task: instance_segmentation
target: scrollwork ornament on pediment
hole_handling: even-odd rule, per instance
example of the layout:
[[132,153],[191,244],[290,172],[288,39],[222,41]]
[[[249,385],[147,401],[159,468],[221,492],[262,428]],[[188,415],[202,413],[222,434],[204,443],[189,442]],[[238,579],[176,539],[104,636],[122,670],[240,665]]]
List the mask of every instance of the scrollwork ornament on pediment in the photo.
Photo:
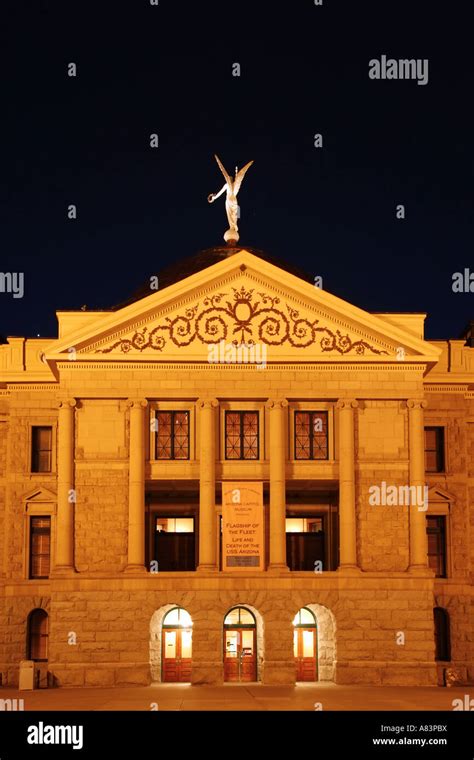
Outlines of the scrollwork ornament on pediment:
[[269,346],[279,346],[287,344],[296,349],[303,349],[312,346],[318,347],[322,353],[388,355],[387,351],[380,349],[363,339],[353,340],[349,335],[320,324],[320,320],[305,316],[287,303],[282,304],[279,297],[243,287],[232,289],[233,293],[219,292],[188,308],[174,318],[166,317],[162,323],[150,328],[146,326],[135,331],[131,337],[120,338],[106,348],[98,349],[96,353],[107,354],[117,350],[123,353],[151,351],[162,352],[168,341],[178,348],[186,347],[197,341],[207,345],[219,344],[223,340],[237,346],[243,344],[250,346],[260,343]]

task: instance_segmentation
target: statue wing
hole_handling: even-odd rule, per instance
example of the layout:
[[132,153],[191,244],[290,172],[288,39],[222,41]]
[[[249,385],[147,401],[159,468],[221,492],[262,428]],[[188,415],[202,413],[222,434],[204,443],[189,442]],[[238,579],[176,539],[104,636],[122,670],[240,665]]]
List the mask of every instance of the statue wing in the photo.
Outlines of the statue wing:
[[232,185],[232,181],[230,177],[226,171],[222,163],[216,154],[215,153],[215,158],[224,177],[228,186],[231,187]]
[[250,167],[254,162],[253,160],[246,164],[243,168],[239,170],[236,176],[234,184],[234,194],[237,194],[239,190],[245,174]]

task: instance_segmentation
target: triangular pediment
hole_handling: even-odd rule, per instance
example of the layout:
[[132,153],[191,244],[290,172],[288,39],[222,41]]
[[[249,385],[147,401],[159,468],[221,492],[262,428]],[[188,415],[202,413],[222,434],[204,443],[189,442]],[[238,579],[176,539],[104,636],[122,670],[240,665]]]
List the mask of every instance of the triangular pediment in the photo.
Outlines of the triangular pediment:
[[171,361],[208,362],[217,345],[258,345],[265,346],[266,362],[373,361],[413,361],[429,363],[438,361],[439,349],[408,331],[376,315],[371,314],[293,275],[247,251],[242,250],[230,257],[113,313],[101,313],[96,320],[52,343],[46,352],[46,360],[53,362],[74,358],[83,361],[125,360],[166,362]]
[[455,501],[455,496],[436,484],[434,484],[429,487],[428,492],[428,500],[430,503],[434,502],[438,502],[451,503]]
[[22,502],[37,503],[48,503],[57,501],[57,494],[44,487],[37,487],[30,490],[22,496]]

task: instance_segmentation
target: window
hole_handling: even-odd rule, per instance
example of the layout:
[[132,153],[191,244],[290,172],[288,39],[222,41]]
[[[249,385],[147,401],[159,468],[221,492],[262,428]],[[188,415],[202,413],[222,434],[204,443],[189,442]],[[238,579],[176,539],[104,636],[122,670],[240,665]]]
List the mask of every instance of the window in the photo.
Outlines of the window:
[[303,515],[295,513],[287,512],[285,524],[286,536],[286,561],[290,570],[310,570],[314,572],[319,572],[327,570],[335,570],[337,566],[337,516],[335,512],[329,510],[323,514],[309,514]]
[[48,615],[43,609],[35,609],[30,614],[28,618],[27,629],[27,656],[29,660],[40,661],[46,661],[48,654]]
[[445,472],[444,442],[444,427],[425,427],[425,472]]
[[228,460],[254,460],[259,458],[259,413],[256,411],[225,411],[225,458]]
[[48,578],[50,571],[50,546],[51,532],[50,517],[31,517],[30,522],[30,566],[29,575],[30,579]]
[[157,563],[158,572],[169,571],[193,571],[196,567],[196,558],[195,554],[196,548],[194,526],[194,517],[187,517],[173,516],[165,517],[160,515],[155,517],[154,522],[155,526],[154,559]]
[[295,459],[300,460],[328,460],[328,413],[324,411],[295,411]]
[[440,661],[449,662],[451,659],[450,644],[450,624],[448,611],[440,607],[434,607],[434,624],[435,646],[435,657],[436,661]]
[[428,541],[428,556],[429,566],[435,573],[436,577],[446,577],[446,520],[445,516],[427,516],[426,520]]
[[175,607],[166,614],[163,620],[163,627],[167,627],[175,628],[179,627],[186,628],[192,627],[193,623],[190,614],[184,609],[179,607]]
[[189,430],[190,428],[188,411],[156,411],[156,420],[155,453],[156,460],[185,460],[189,459]]
[[32,472],[52,472],[52,427],[40,426],[32,426],[32,445],[31,468]]

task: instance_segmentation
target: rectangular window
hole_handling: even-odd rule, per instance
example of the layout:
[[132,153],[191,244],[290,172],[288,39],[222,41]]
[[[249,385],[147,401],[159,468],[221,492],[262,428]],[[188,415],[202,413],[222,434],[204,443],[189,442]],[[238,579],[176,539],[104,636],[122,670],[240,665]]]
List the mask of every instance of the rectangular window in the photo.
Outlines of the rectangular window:
[[225,411],[225,459],[230,460],[255,460],[259,458],[259,413],[256,411]]
[[52,468],[52,427],[40,426],[32,426],[32,445],[31,472],[51,472]]
[[295,411],[295,460],[328,460],[328,413],[324,411]]
[[48,578],[50,571],[50,554],[51,532],[50,517],[31,517],[30,522],[30,570],[29,575],[30,579],[35,579]]
[[444,449],[444,427],[425,427],[424,431],[425,437],[425,472],[445,472]]
[[446,520],[445,516],[427,516],[426,521],[427,525],[428,547],[428,554],[429,566],[435,573],[436,577],[446,577]]
[[190,432],[189,411],[156,411],[155,458],[158,460],[189,460],[190,442],[189,430]]
[[286,536],[286,558],[289,569],[293,571],[309,571],[318,572],[337,569],[337,549],[336,545],[337,529],[337,516],[335,512],[328,512],[324,514],[310,514],[304,515],[287,513],[285,524]]
[[155,516],[155,534],[154,559],[158,563],[156,570],[160,572],[167,571],[192,571],[196,569],[195,546],[194,517],[185,517],[175,516],[169,517]]

